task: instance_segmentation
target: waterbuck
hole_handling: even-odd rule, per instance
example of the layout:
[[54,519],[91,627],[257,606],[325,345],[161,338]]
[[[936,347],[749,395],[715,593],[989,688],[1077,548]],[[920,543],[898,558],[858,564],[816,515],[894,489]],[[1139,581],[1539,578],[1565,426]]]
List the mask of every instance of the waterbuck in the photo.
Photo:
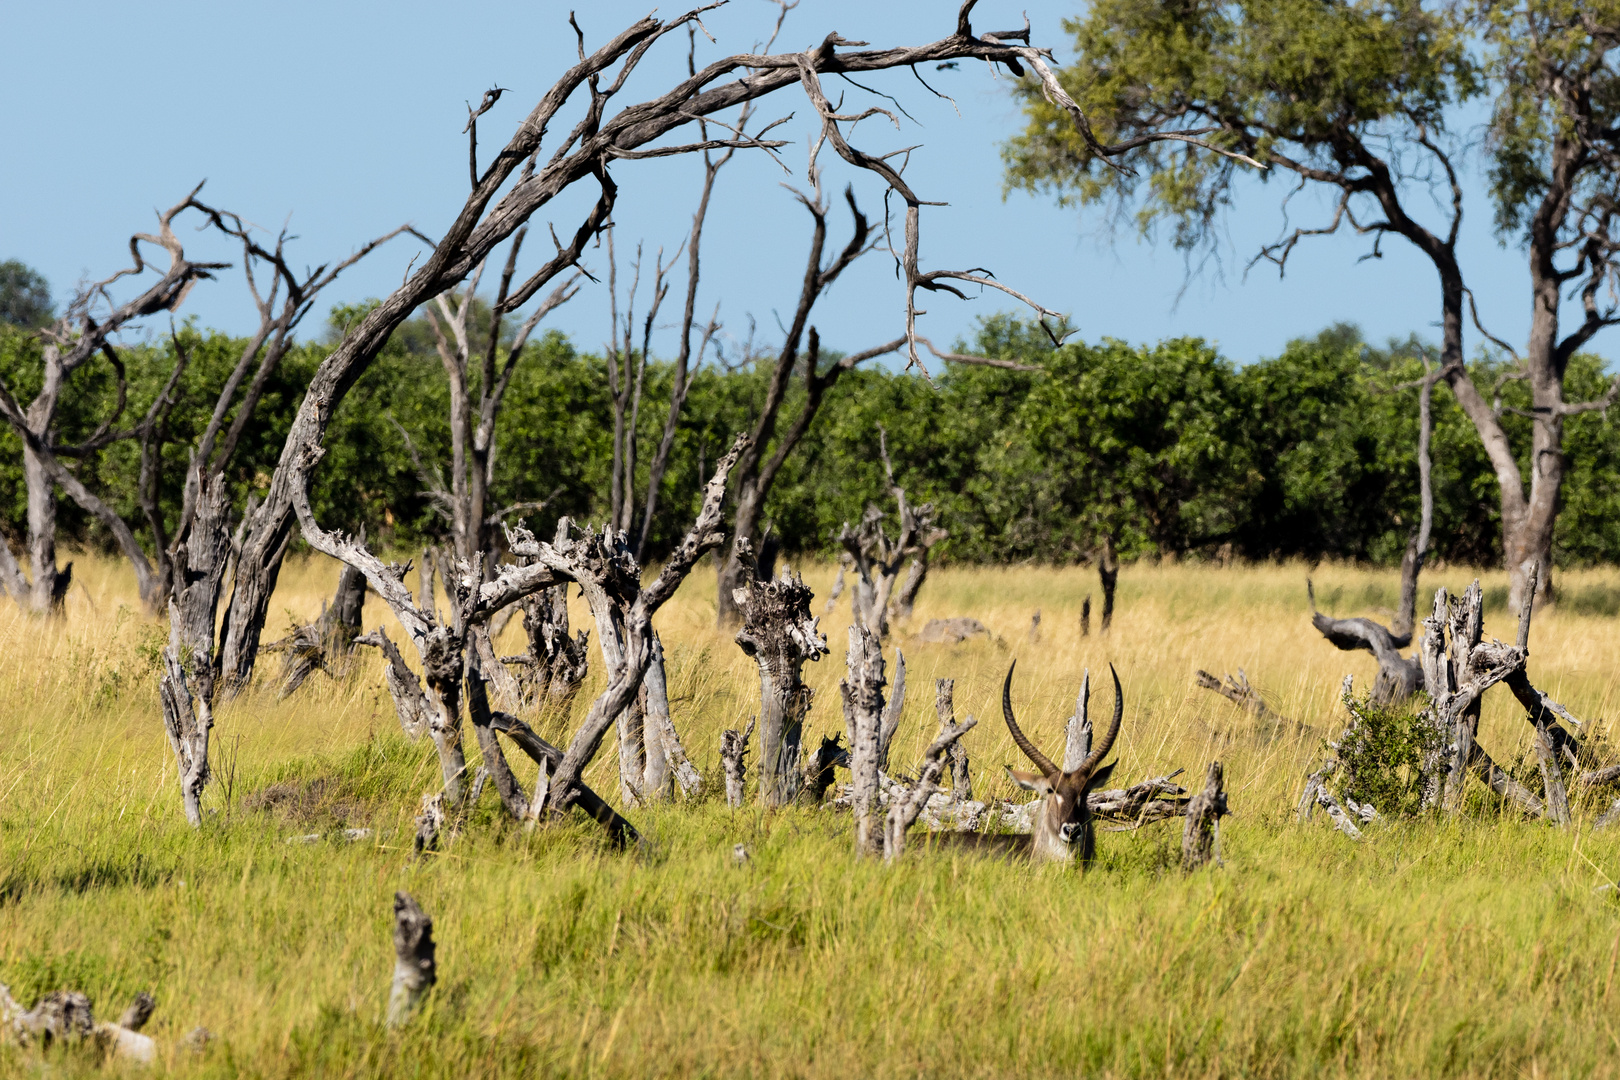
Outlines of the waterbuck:
[[1010,689],[1015,662],[1009,669],[1003,689],[1003,715],[1015,744],[1040,771],[1025,772],[1008,768],[1008,772],[1021,787],[1045,795],[1033,817],[1030,835],[939,834],[937,839],[949,839],[967,846],[1010,854],[1026,854],[1034,861],[1073,862],[1078,855],[1083,864],[1093,858],[1095,843],[1094,817],[1087,804],[1087,792],[1108,780],[1117,762],[1098,767],[1117,739],[1123,716],[1123,694],[1117,674],[1110,664],[1115,690],[1115,704],[1110,727],[1077,768],[1065,772],[1039,751],[1019,728],[1012,709]]

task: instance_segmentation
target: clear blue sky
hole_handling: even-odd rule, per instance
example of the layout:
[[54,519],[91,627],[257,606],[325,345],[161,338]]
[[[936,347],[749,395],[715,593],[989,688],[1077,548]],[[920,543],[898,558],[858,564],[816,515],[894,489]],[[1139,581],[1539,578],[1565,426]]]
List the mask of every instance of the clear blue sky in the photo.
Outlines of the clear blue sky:
[[[567,5],[554,2],[367,2],[95,3],[13,5],[0,51],[0,189],[0,258],[20,258],[45,272],[60,298],[86,275],[102,276],[124,264],[127,238],[204,177],[206,198],[272,230],[289,220],[300,262],[324,262],[405,221],[435,235],[461,205],[467,188],[466,105],[495,83],[511,91],[479,125],[485,151],[500,144],[574,55]],[[1258,245],[1282,232],[1282,182],[1254,188],[1230,220],[1218,259],[1189,280],[1180,254],[1093,209],[1080,213],[1019,193],[1003,199],[998,146],[1019,124],[1007,83],[976,64],[927,75],[959,104],[961,117],[902,70],[868,82],[898,97],[915,119],[897,132],[876,118],[857,127],[856,142],[882,150],[921,142],[905,175],[923,197],[950,203],[924,212],[923,257],[926,267],[989,267],[1003,281],[1072,316],[1087,340],[1107,335],[1138,342],[1179,335],[1204,335],[1240,363],[1277,353],[1287,341],[1343,319],[1361,324],[1370,338],[1432,332],[1438,306],[1434,272],[1400,240],[1386,241],[1384,258],[1357,263],[1369,244],[1351,236],[1302,244],[1282,281],[1272,269],[1243,270]],[[757,152],[744,154],[723,174],[706,240],[701,312],[719,301],[726,332],[741,340],[752,314],[767,345],[794,301],[808,236],[807,218],[781,183],[802,184],[809,107],[796,89],[762,105],[762,118],[796,112],[783,154],[793,178]],[[832,30],[877,44],[915,43],[943,36],[954,27],[954,2],[805,0],[790,17],[777,48],[803,48]],[[639,238],[672,251],[686,233],[700,178],[695,160],[618,163],[620,252]],[[1470,176],[1471,210],[1461,241],[1469,280],[1493,331],[1517,344],[1529,325],[1523,254],[1496,241],[1477,177]],[[902,332],[903,298],[890,260],[874,254],[825,298],[815,318],[829,347],[856,350]],[[718,45],[699,39],[699,61],[753,47],[769,30],[776,8],[760,0],[737,0],[704,18]],[[982,0],[975,23],[1016,25],[1026,5],[1037,42],[1067,54],[1061,19],[1078,11],[1076,0]],[[374,255],[327,294],[334,303],[387,293],[420,246],[406,239]],[[242,332],[254,318],[239,275],[196,288],[184,309],[205,324]],[[975,318],[1013,305],[993,293],[970,303],[929,296],[921,330],[940,344],[970,332]],[[590,287],[549,322],[594,349],[608,333],[606,288]],[[652,95],[685,70],[685,38],[670,37],[652,54],[622,101]],[[644,3],[603,0],[575,5],[592,47],[647,11]],[[869,214],[881,213],[881,190],[826,152],[829,191],[852,180]],[[564,232],[585,203],[569,199],[543,215]],[[1302,196],[1292,206],[1297,221],[1327,212],[1324,203]],[[678,274],[661,322],[676,319],[685,274]],[[196,236],[192,252],[233,259],[231,251]],[[847,86],[851,106],[876,100]],[[836,241],[847,235],[847,216],[835,215]],[[654,351],[669,353],[672,334],[663,331]],[[592,252],[587,265],[603,270],[606,252]]]

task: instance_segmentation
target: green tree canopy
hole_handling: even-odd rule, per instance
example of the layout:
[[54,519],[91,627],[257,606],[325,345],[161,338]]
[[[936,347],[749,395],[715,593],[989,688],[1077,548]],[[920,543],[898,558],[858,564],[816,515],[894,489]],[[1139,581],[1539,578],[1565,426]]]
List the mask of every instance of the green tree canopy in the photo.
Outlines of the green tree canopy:
[[49,285],[44,276],[19,260],[0,261],[0,322],[23,328],[35,328],[45,325],[52,319],[54,312]]

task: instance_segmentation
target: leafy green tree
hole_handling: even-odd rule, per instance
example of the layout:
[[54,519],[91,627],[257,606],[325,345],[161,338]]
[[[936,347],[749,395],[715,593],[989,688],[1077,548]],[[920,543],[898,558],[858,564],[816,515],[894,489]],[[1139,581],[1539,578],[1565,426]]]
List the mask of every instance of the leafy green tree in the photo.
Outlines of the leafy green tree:
[[[1563,418],[1591,406],[1565,402],[1562,378],[1572,355],[1617,315],[1600,288],[1613,277],[1611,226],[1620,99],[1609,57],[1620,26],[1620,4],[1551,0],[1426,7],[1414,0],[1242,0],[1234,4],[1102,0],[1070,24],[1078,56],[1059,78],[1107,141],[1118,141],[1177,127],[1266,164],[1262,182],[1287,176],[1293,189],[1316,188],[1332,194],[1335,208],[1328,221],[1290,230],[1256,256],[1283,268],[1301,239],[1350,229],[1370,237],[1374,256],[1391,235],[1411,243],[1434,267],[1440,289],[1441,361],[1447,381],[1489,458],[1497,479],[1503,551],[1517,597],[1531,566],[1549,561],[1563,468]],[[1528,382],[1537,422],[1530,432],[1528,485],[1510,428],[1464,365],[1465,274],[1456,249],[1463,217],[1462,149],[1451,131],[1463,103],[1488,95],[1494,108],[1489,156],[1500,230],[1526,245],[1536,314],[1530,342],[1513,376]],[[1096,158],[1033,84],[1022,87],[1029,126],[1006,147],[1009,185],[1054,192],[1063,202],[1136,205],[1142,230],[1169,222],[1177,245],[1189,249],[1214,241],[1216,221],[1242,188],[1234,160],[1181,152],[1165,142],[1146,143],[1126,157],[1124,172]],[[1574,331],[1559,337],[1559,293],[1578,282],[1585,318]],[[1424,209],[1434,192],[1443,194],[1438,212]]]
[[48,282],[40,273],[18,260],[0,261],[0,322],[23,328],[37,328],[48,324],[55,314]]
[[1146,348],[1108,339],[1098,346],[1067,345],[1051,354],[1021,405],[1001,447],[992,446],[981,461],[994,466],[1006,529],[1006,557],[1079,557],[1106,544],[1123,555],[1185,551],[1234,540],[1242,523],[1241,510],[1257,480],[1232,367],[1200,339],[1177,339]]

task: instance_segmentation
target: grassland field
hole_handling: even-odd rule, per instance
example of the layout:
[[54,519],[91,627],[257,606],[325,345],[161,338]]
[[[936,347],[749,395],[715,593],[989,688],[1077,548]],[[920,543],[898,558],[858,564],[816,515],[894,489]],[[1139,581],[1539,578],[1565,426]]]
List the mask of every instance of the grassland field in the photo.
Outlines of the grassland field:
[[[1305,776],[1344,724],[1341,678],[1371,683],[1373,658],[1336,651],[1309,627],[1303,564],[1224,568],[1188,564],[1126,567],[1111,633],[1080,636],[1078,611],[1097,579],[1083,568],[938,569],[892,642],[906,651],[910,690],[893,757],[914,762],[934,732],[933,679],[954,677],[957,711],[983,720],[966,738],[978,792],[1013,798],[1001,766],[1022,764],[998,713],[1000,678],[1016,656],[1018,712],[1030,734],[1055,755],[1083,673],[1117,665],[1126,696],[1116,781],[1224,762],[1233,813],[1221,828],[1222,867],[1179,871],[1180,821],[1099,835],[1099,861],[1085,874],[913,848],[896,867],[852,859],[849,818],[824,809],[728,810],[719,789],[718,735],[754,711],[759,687],[754,666],[714,623],[714,571],[704,563],[660,616],[676,724],[709,785],[704,798],[629,813],[650,841],[638,854],[614,854],[584,818],[528,833],[501,820],[491,792],[442,853],[413,860],[410,819],[439,774],[432,744],[403,739],[372,651],[341,681],[318,675],[290,699],[276,699],[277,659],[265,657],[257,686],[219,709],[205,827],[186,828],[154,685],[167,624],[140,615],[131,577],[113,561],[79,556],[64,619],[45,622],[0,606],[0,979],[25,1003],[53,988],[80,988],[111,1016],[140,988],[154,992],[160,1061],[151,1070],[98,1062],[85,1051],[0,1049],[0,1074],[297,1077],[1620,1077],[1620,832],[1592,831],[1593,804],[1563,831],[1503,810],[1480,788],[1463,819],[1389,822],[1357,843],[1292,813]],[[1617,712],[1620,570],[1560,574],[1561,601],[1535,616],[1530,677],[1608,739]],[[393,1032],[380,1024],[392,967],[392,892],[408,889],[435,918],[440,981],[415,1023]],[[1397,591],[1396,573],[1324,564],[1313,571],[1324,610],[1386,616]],[[316,615],[337,580],[333,562],[292,561],[277,592],[267,638]],[[848,600],[821,620],[833,653],[806,670],[815,692],[808,737],[842,729],[838,698]],[[1193,684],[1194,670],[1244,671],[1294,726],[1267,725]],[[1487,695],[1479,739],[1502,763],[1523,763],[1530,730],[1506,693]],[[934,646],[909,638],[929,617],[976,616],[997,638]],[[1504,574],[1484,571],[1487,635],[1512,639]],[[541,732],[563,739],[602,683],[593,641],[592,672],[572,716],[533,717]],[[616,800],[616,763],[609,745],[586,779]],[[1465,588],[1475,571],[1452,566],[1425,574],[1424,588]],[[832,568],[808,563],[804,577],[824,597]],[[182,1037],[201,1024],[217,1037],[198,1053]],[[373,596],[365,624],[397,627]],[[374,830],[362,843],[337,839],[345,826]]]

